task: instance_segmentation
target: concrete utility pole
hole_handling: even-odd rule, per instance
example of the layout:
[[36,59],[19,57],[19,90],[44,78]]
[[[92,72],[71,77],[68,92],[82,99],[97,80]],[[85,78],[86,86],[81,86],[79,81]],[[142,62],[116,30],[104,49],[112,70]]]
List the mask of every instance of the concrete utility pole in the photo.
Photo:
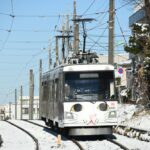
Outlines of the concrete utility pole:
[[75,20],[77,19],[76,6],[76,0],[74,0],[74,13],[73,17],[74,25],[74,38],[73,45],[73,49],[75,53],[78,53],[79,47],[79,25]]
[[[69,25],[69,15],[67,15],[66,18],[67,22],[66,20],[67,24],[66,22],[66,28],[68,32],[67,33],[68,37],[71,31]],[[69,54],[70,49],[71,50],[69,37],[66,42],[67,44],[67,50],[66,54],[68,57]]]
[[79,49],[79,24],[80,23],[76,24],[76,30],[75,28],[76,34],[76,38],[75,36],[76,42],[76,53],[78,53]]
[[29,80],[29,119],[32,120],[33,118],[33,108],[34,94],[34,76],[33,71],[34,70],[30,69],[30,73],[29,77],[30,75]]
[[13,103],[9,102],[9,119],[11,119],[11,104]]
[[17,119],[17,89],[15,89],[15,119]]
[[[67,23],[66,23],[66,32],[68,37],[66,40],[66,43],[67,43],[67,48],[66,48],[66,56],[67,56],[67,59],[66,62],[68,62],[68,58],[70,53],[71,54],[73,51],[72,43],[70,42],[70,38],[74,37],[74,36],[70,36],[72,34],[73,31],[72,31],[72,26],[69,25],[69,15],[66,16],[66,21]],[[79,40],[78,40],[78,43],[79,43]],[[79,39],[79,38],[78,39]],[[79,44],[78,45],[79,45]]]
[[20,119],[22,120],[23,119],[22,114],[23,114],[22,109],[22,100],[23,92],[23,88],[24,87],[20,86]]
[[108,52],[109,50],[108,55],[108,63],[113,65],[114,63],[114,12],[115,14],[114,9],[114,1],[116,0],[109,0],[109,40],[108,44],[109,42],[109,47]]
[[49,58],[48,65],[49,63],[49,68],[48,68],[50,72],[52,62],[51,55],[51,41],[50,39],[50,44],[48,54],[49,52]]
[[[65,60],[65,38],[62,38],[62,64],[64,64]],[[64,23],[62,26],[62,36],[64,36],[65,28]]]
[[56,37],[56,65],[57,67],[59,63],[59,59],[58,48],[58,37]]
[[41,108],[42,100],[42,59],[40,59],[39,64],[39,119],[41,119],[42,113],[42,109],[41,111],[42,107]]

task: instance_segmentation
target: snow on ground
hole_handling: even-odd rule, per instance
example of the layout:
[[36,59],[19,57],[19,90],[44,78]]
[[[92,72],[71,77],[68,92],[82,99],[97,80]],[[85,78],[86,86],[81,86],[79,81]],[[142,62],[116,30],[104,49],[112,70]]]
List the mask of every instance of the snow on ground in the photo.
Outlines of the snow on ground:
[[[25,133],[21,131],[7,123],[2,121],[0,121],[0,133],[2,136],[4,142],[2,146],[1,150],[30,150],[35,149],[35,145],[33,140]],[[119,104],[118,107],[118,123],[126,125],[137,128],[141,128],[146,130],[150,130],[150,110],[144,110],[143,107],[135,105],[131,105],[127,104],[123,105]],[[14,122],[18,124],[19,125],[23,124],[22,125],[23,128],[27,129],[34,134],[34,136],[39,138],[41,139],[40,143],[40,147],[45,150],[54,149],[73,149],[71,150],[79,149],[75,146],[74,148],[74,144],[67,140],[62,139],[62,144],[59,148],[56,141],[57,139],[56,135],[47,132],[41,133],[43,132],[41,127],[37,127],[28,123],[24,124],[23,121],[16,120],[12,120],[12,122]],[[116,140],[121,143],[126,145],[129,149],[135,150],[149,150],[150,148],[150,142],[146,142],[122,136],[123,135],[114,134],[115,137],[116,135]],[[101,146],[101,149],[105,150],[112,149],[110,150],[121,149],[111,143],[110,144],[105,140],[101,140],[103,141],[80,141],[82,146],[82,143],[86,149],[92,150],[96,150],[100,148]],[[44,125],[44,122],[40,120],[36,120],[32,122],[35,122]]]
[[43,126],[47,127],[49,126],[46,126],[44,121],[42,120],[28,120],[30,121],[38,124]]
[[142,106],[135,105],[125,104],[123,105],[119,105],[118,108],[118,124],[120,124],[127,125],[132,127],[139,128],[143,129],[148,130],[150,131],[150,109],[144,110]]
[[120,150],[120,147],[104,139],[102,140],[88,141],[81,141],[79,142],[83,147],[85,150],[100,150],[98,149],[105,150]]
[[150,150],[150,143],[148,142],[141,141],[136,139],[126,137],[121,135],[115,134],[114,134],[116,138],[116,142],[117,141],[122,144],[128,147],[128,149],[133,150]]
[[1,148],[0,149],[3,150],[34,150],[35,148],[35,144],[31,137],[30,138],[27,134],[13,126],[3,121],[0,121],[0,134],[2,135],[3,143]]
[[45,129],[41,127],[37,126],[27,122],[19,120],[9,120],[13,123],[14,123],[28,131],[32,134],[37,138],[39,142],[40,150],[44,150],[55,149],[59,150],[60,149],[69,150],[73,149],[74,150],[78,150],[79,148],[71,141],[66,139],[62,139],[62,143],[60,147],[57,142],[57,137],[56,133],[50,132],[45,131]]

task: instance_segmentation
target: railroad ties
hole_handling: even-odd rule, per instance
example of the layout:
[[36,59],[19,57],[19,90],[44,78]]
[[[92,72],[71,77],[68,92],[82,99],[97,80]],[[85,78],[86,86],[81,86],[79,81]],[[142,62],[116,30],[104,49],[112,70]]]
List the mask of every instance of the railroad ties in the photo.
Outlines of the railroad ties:
[[119,134],[122,135],[132,138],[135,138],[142,141],[150,142],[150,131],[145,130],[133,127],[126,126],[122,125],[119,125],[114,128],[114,132]]

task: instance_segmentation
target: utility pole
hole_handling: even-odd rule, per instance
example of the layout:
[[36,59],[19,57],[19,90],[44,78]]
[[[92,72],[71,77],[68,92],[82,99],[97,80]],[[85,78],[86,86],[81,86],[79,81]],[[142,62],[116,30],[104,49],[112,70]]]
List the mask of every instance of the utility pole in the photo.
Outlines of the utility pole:
[[58,37],[56,37],[56,65],[57,67],[59,63],[59,59],[58,48]]
[[33,107],[34,93],[34,76],[33,71],[34,70],[30,69],[30,73],[29,77],[30,75],[29,80],[29,119],[32,120],[33,118]]
[[[65,62],[65,38],[62,38],[62,64],[66,63]],[[62,36],[64,36],[65,28],[64,23],[62,26]]]
[[17,89],[15,89],[15,119],[17,119]]
[[11,104],[13,103],[9,102],[9,119],[11,119]]
[[22,114],[23,114],[22,109],[22,104],[23,98],[22,100],[23,92],[23,88],[24,87],[20,86],[20,119],[22,120],[23,119]]
[[76,6],[76,0],[74,0],[74,12],[73,16],[74,26],[74,38],[73,45],[73,49],[75,53],[78,53],[79,47],[79,25],[75,20],[77,19]]
[[[70,31],[69,26],[69,15],[67,15],[66,20],[67,18],[66,29],[68,31],[67,34],[69,36]],[[67,42],[67,50],[66,54],[68,57],[69,54],[70,49],[71,50],[70,46],[70,42],[69,38],[68,38],[66,44]]]
[[76,38],[75,36],[76,42],[76,53],[78,53],[79,49],[79,24],[76,24],[76,31],[75,29],[76,33]]
[[[52,58],[51,53],[51,46],[52,48],[51,41],[51,37],[50,39],[50,43],[48,53],[49,57],[48,61],[48,65],[49,69],[48,67],[49,71],[50,71],[52,63],[52,59],[51,56]],[[41,61],[42,61],[42,60],[41,59]]]
[[109,42],[109,47],[108,52],[109,50],[108,55],[108,63],[113,65],[114,63],[114,1],[116,0],[109,0],[109,40],[108,44]]
[[39,64],[39,119],[41,119],[42,113],[42,109],[41,111],[42,107],[41,108],[42,100],[42,59],[40,59]]

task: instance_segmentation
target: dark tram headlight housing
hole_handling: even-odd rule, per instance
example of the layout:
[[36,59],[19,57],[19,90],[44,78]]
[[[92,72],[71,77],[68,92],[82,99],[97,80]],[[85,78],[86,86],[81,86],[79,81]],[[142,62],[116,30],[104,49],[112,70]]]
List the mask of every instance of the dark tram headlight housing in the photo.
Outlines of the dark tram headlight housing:
[[107,103],[103,103],[99,104],[98,108],[102,111],[106,111],[108,108],[108,107]]
[[82,111],[82,105],[80,104],[76,104],[71,107],[71,111],[78,112]]

